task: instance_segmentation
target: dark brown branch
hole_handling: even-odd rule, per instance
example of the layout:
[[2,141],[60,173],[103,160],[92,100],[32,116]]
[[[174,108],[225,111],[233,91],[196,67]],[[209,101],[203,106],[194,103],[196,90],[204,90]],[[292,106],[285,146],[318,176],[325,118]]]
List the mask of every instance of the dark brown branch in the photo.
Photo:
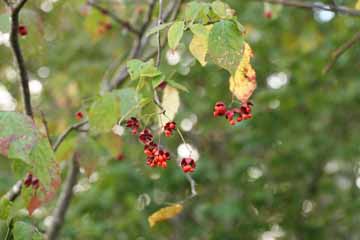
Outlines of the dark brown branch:
[[31,99],[29,87],[29,79],[25,63],[20,46],[18,37],[19,19],[19,15],[22,8],[28,0],[22,0],[16,5],[11,5],[9,2],[5,1],[9,6],[11,10],[11,24],[10,39],[10,43],[17,66],[19,70],[21,80],[22,92],[25,110],[26,114],[32,118],[33,118],[33,115],[31,103]]
[[[156,66],[159,67],[161,59],[161,44],[160,31],[158,31],[157,34],[157,55]],[[162,0],[159,0],[159,14],[158,19],[157,26],[160,26],[162,23]]]
[[75,153],[69,167],[69,172],[66,180],[64,186],[63,190],[61,193],[56,206],[53,212],[51,223],[49,227],[46,232],[47,240],[55,240],[58,236],[61,229],[63,225],[66,213],[70,204],[71,199],[73,195],[73,187],[76,185],[79,172],[79,163],[77,157],[77,153]]
[[350,8],[343,6],[333,5],[329,5],[316,3],[304,1],[290,0],[258,0],[256,1],[269,2],[267,3],[281,4],[285,6],[293,7],[312,10],[313,9],[317,9],[331,11],[341,14],[346,15],[358,17],[360,17],[360,11]]
[[103,14],[108,16],[111,18],[120,25],[127,29],[128,31],[138,35],[140,34],[140,31],[136,30],[128,21],[123,20],[116,15],[112,12],[105,8],[99,5],[92,0],[88,0],[87,4],[91,6],[102,13]]
[[335,64],[340,57],[347,51],[353,47],[357,42],[360,42],[360,31],[359,31],[350,39],[334,51],[331,55],[331,59],[329,63],[325,66],[323,70],[323,74],[325,74],[329,72]]

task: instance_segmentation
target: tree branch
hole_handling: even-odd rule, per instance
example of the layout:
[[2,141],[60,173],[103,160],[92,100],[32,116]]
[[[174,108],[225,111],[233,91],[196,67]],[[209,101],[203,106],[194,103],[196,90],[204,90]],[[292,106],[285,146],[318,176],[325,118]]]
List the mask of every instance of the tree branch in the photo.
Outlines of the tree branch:
[[85,120],[85,121],[78,123],[74,124],[67,128],[63,134],[59,136],[55,143],[53,145],[53,151],[56,152],[58,148],[68,135],[74,130],[76,130],[88,123],[88,120]]
[[128,21],[123,20],[116,15],[112,12],[107,9],[102,7],[96,3],[95,2],[94,0],[88,0],[87,3],[87,4],[91,6],[105,15],[109,16],[111,18],[120,25],[127,29],[128,31],[138,35],[141,33],[133,27]]
[[348,50],[354,46],[357,42],[360,42],[360,31],[359,31],[350,39],[334,51],[331,55],[331,59],[329,63],[325,66],[323,70],[323,74],[325,74],[329,72],[335,64],[340,57]]
[[[149,11],[147,19],[140,30],[141,34],[137,42],[133,46],[127,59],[135,58],[139,58],[144,49],[147,45],[148,41],[148,37],[145,37],[146,30],[151,26],[155,26],[158,20],[152,21],[151,20],[152,13],[157,0],[152,0],[152,1],[149,7]],[[162,15],[162,22],[166,19],[170,21],[176,18],[181,4],[182,0],[174,0],[167,7]],[[118,87],[128,76],[128,73],[126,68],[126,64],[122,64],[119,68],[118,74],[116,74],[109,85],[107,90],[111,90]],[[143,60],[147,60],[155,55],[156,51],[142,58]]]
[[[157,55],[156,66],[159,67],[161,59],[161,46],[160,31],[158,31],[157,34]],[[159,0],[159,14],[158,19],[157,26],[160,26],[162,23],[162,0]]]
[[46,232],[47,240],[56,240],[62,227],[64,222],[65,215],[68,209],[71,199],[73,195],[73,187],[76,185],[79,172],[79,165],[77,153],[75,153],[69,167],[69,171],[63,190],[60,195],[55,209],[53,212],[51,223],[49,227]]
[[300,8],[305,9],[311,9],[309,10],[316,9],[325,10],[335,12],[340,14],[358,17],[360,17],[360,11],[350,8],[344,6],[332,5],[331,6],[324,4],[314,3],[305,1],[289,0],[258,0],[256,1],[269,2],[267,3],[281,4],[285,6]]
[[11,24],[10,39],[10,43],[16,62],[17,66],[19,70],[21,80],[22,92],[25,110],[26,114],[33,119],[33,113],[31,103],[31,98],[29,88],[29,80],[25,63],[20,46],[18,38],[19,18],[20,11],[27,1],[28,0],[22,0],[16,5],[11,5],[9,2],[5,1],[11,10]]

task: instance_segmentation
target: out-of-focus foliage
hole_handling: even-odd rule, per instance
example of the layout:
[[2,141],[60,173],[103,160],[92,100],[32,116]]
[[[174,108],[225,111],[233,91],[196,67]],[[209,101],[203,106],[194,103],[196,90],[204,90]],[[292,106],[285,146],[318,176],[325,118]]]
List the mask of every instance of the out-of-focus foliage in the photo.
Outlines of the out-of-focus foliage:
[[[187,47],[193,39],[190,31],[184,34],[175,54],[165,46],[160,71],[189,90],[180,92],[181,105],[175,119],[188,141],[200,155],[194,177],[197,183],[198,196],[184,202],[182,212],[172,220],[159,223],[150,229],[147,219],[156,210],[181,201],[190,195],[190,185],[177,165],[178,146],[182,143],[179,138],[161,139],[173,156],[167,169],[149,169],[145,164],[142,147],[128,130],[121,136],[109,133],[79,141],[88,154],[81,160],[85,168],[75,192],[60,239],[357,239],[359,235],[360,176],[359,171],[360,116],[359,45],[355,46],[341,57],[329,74],[323,76],[320,71],[327,63],[332,52],[360,28],[360,18],[336,14],[332,19],[323,12],[285,8],[275,14],[271,20],[264,16],[264,3],[251,0],[225,0],[236,11],[238,18],[246,30],[246,37],[254,52],[252,64],[257,73],[258,87],[251,99],[254,104],[254,118],[233,127],[224,120],[212,118],[213,103],[220,100],[230,103],[232,99],[229,89],[229,73],[211,64],[203,67],[195,60]],[[83,0],[36,0],[30,2],[21,14],[21,22],[28,27],[29,34],[21,42],[33,87],[33,104],[37,116],[36,121],[40,123],[40,111],[44,111],[52,141],[70,125],[75,122],[75,112],[92,109],[91,104],[98,99],[102,80],[112,77],[134,41],[133,36],[106,16],[87,6]],[[8,15],[2,2],[0,8],[0,93],[7,89],[16,103],[16,110],[22,110],[19,82],[15,70],[10,49],[2,40],[8,31]],[[147,0],[123,0],[119,1],[98,1],[137,27],[146,18]],[[35,212],[31,218],[21,211],[16,214],[17,228],[37,234],[37,230],[26,223],[31,223],[41,231],[46,228],[54,203],[49,203]],[[11,173],[11,162],[0,155],[0,196],[18,180]],[[70,158],[78,139],[73,132],[56,154],[56,159],[64,166]],[[354,7],[356,0],[336,0],[336,4]],[[0,238],[6,234],[8,222],[0,220]],[[182,10],[178,20],[192,20],[192,14]],[[106,32],[99,30],[102,23],[112,23],[112,28]],[[136,83],[128,78],[121,88],[136,87]],[[149,43],[150,48],[156,48],[155,33]],[[123,154],[123,160],[115,160],[118,154]],[[113,109],[123,114],[122,106]],[[8,203],[0,202],[0,206],[8,207]],[[174,66],[174,57],[181,57]],[[0,216],[7,213],[1,209]]]

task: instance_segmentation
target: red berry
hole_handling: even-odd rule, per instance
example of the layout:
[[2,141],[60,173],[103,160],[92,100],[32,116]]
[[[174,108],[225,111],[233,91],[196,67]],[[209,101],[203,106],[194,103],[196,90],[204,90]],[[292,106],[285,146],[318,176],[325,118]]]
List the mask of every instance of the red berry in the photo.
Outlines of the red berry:
[[216,103],[214,107],[214,114],[213,112],[214,117],[221,116],[223,116],[226,112],[227,110],[225,104],[222,102],[220,101]]
[[157,89],[161,90],[165,90],[163,89],[167,86],[167,82],[166,81],[162,81],[157,87]]
[[18,29],[18,33],[22,36],[26,36],[28,34],[27,27],[23,25],[19,25]]
[[119,153],[118,155],[117,153],[116,160],[120,161],[124,160],[124,154],[123,153]]
[[77,114],[75,116],[78,121],[82,120],[84,116],[83,112],[79,111],[75,113]]
[[182,168],[185,173],[189,172],[193,172],[195,170],[196,166],[194,159],[193,159],[189,157],[187,158],[183,158],[181,162],[181,166]]
[[27,188],[28,187],[32,184],[32,179],[33,175],[30,173],[28,173],[25,178],[24,180],[24,184]]
[[264,11],[264,16],[268,19],[272,19],[272,12],[270,11],[266,11],[265,13]]
[[148,129],[143,130],[141,133],[140,131],[139,137],[139,141],[140,141],[144,144],[146,145],[152,142],[153,140],[153,135],[152,135],[150,130]]
[[34,177],[32,181],[32,186],[34,189],[38,189],[40,185],[39,179],[35,177]]
[[167,135],[167,137],[171,136],[173,130],[176,129],[176,123],[172,121],[173,122],[167,122],[164,127],[164,132],[166,137]]
[[138,129],[140,126],[140,124],[137,118],[133,117],[131,117],[128,121],[127,119],[126,126],[127,127],[132,129],[132,133],[133,135],[137,134]]

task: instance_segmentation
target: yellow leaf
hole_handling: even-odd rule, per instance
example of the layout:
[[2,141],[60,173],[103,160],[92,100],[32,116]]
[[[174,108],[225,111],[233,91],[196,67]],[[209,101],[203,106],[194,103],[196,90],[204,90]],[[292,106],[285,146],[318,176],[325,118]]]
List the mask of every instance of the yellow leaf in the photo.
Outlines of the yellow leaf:
[[358,0],[355,6],[355,9],[360,10],[360,0]]
[[150,227],[152,227],[159,222],[167,220],[174,217],[180,213],[182,211],[183,207],[181,204],[175,204],[173,205],[168,207],[162,208],[157,211],[151,215],[148,219],[148,220]]
[[207,39],[194,35],[192,40],[189,46],[189,49],[193,56],[199,61],[202,66],[204,66],[207,64],[206,60],[205,60],[208,49],[208,43]]
[[248,43],[244,42],[243,55],[242,59],[240,63],[234,76],[230,76],[230,90],[234,96],[244,103],[248,101],[253,92],[256,88],[256,73],[250,63],[251,58],[253,57],[253,53],[251,48]]
[[167,85],[164,90],[161,104],[165,112],[166,117],[162,114],[159,115],[159,125],[161,129],[165,124],[166,123],[173,120],[179,108],[180,104],[180,99],[178,90],[168,85]]
[[[208,49],[208,34],[210,31],[212,27],[212,25],[210,25],[205,27],[206,31],[204,31],[204,34],[200,35],[201,34],[196,34],[194,33],[192,40],[189,46],[189,49],[193,56],[199,61],[202,66],[204,66],[207,64],[206,59],[206,57]],[[207,35],[206,33],[207,30]]]

